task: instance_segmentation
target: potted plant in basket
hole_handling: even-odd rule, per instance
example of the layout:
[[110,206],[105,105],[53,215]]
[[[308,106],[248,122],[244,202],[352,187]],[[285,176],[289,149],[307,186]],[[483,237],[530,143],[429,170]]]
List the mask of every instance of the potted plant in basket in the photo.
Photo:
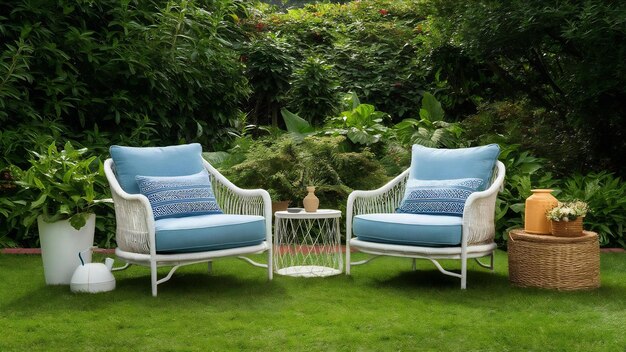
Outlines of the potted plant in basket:
[[[31,165],[29,169],[17,173],[17,184],[22,187],[19,191],[23,209],[30,213],[24,217],[23,225],[30,227],[36,219],[38,226],[46,284],[69,284],[74,271],[80,263],[78,253],[93,246],[95,227],[95,215],[90,209],[99,202],[96,198],[96,187],[102,186],[101,180],[103,176],[101,163],[97,162],[96,157],[82,158],[88,149],[76,149],[68,141],[60,152],[54,144],[50,145],[45,154],[32,152],[35,158],[29,160]],[[91,261],[89,253],[86,261]]]
[[550,210],[547,211],[546,216],[551,222],[552,235],[564,237],[576,237],[582,235],[583,227],[583,219],[589,211],[587,203],[579,200],[569,202],[558,202],[556,206]]

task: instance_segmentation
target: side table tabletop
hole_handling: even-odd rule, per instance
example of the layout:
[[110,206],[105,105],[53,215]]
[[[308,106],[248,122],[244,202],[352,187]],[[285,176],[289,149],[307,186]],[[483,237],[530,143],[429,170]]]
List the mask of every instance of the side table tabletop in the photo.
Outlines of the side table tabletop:
[[535,287],[562,290],[592,289],[600,287],[600,267],[599,242],[597,233],[589,231],[583,231],[583,235],[578,237],[558,237],[550,235],[539,235],[527,233],[523,229],[510,230],[508,245],[509,279],[512,285],[523,287]]
[[339,223],[342,211],[329,209],[319,209],[315,212],[307,212],[303,210],[296,213],[285,211],[275,212],[274,244],[273,253],[274,270],[277,274],[300,277],[322,277],[341,274],[343,266],[343,261],[340,240],[340,230]]

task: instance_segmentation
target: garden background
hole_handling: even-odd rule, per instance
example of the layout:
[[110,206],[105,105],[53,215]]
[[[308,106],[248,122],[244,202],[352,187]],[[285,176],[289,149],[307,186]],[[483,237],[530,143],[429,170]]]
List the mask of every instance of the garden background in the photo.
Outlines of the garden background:
[[[301,202],[307,184],[317,185],[322,207],[343,209],[350,190],[377,188],[409,165],[411,144],[451,148],[497,143],[503,148],[500,157],[507,167],[507,179],[497,204],[497,239],[504,247],[506,230],[521,226],[524,203],[532,188],[554,188],[558,199],[583,199],[593,210],[585,219],[586,227],[598,232],[603,246],[626,248],[626,186],[622,181],[626,171],[626,3],[601,1],[485,0],[462,2],[451,0],[367,0],[337,3],[276,2],[272,5],[251,1],[226,0],[186,1],[70,1],[20,0],[0,4],[0,171],[0,247],[37,247],[38,241],[30,197],[34,191],[16,185],[23,171],[38,160],[36,155],[49,153],[70,141],[74,146],[88,148],[85,157],[96,170],[108,156],[109,145],[156,146],[195,142],[202,143],[206,158],[240,187],[269,189],[273,199]],[[94,207],[98,215],[96,242],[103,247],[114,247],[115,220],[111,204]],[[93,181],[96,199],[111,197],[102,171]]]

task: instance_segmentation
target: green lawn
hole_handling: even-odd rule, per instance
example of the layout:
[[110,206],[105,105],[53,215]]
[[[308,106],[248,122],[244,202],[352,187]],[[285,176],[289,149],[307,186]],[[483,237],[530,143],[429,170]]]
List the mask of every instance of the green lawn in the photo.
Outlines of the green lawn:
[[[498,252],[494,274],[471,263],[467,291],[460,291],[458,279],[441,275],[428,261],[418,262],[418,272],[412,272],[410,259],[382,258],[363,266],[353,267],[353,276],[307,279],[276,276],[272,283],[266,280],[265,271],[235,259],[216,261],[212,276],[205,273],[205,265],[199,264],[180,269],[170,281],[160,286],[158,298],[151,297],[149,269],[135,266],[115,274],[118,286],[114,292],[102,294],[72,294],[67,286],[45,287],[40,256],[0,255],[0,351],[74,350],[95,351],[148,351],[295,350],[390,351],[394,350],[487,351],[626,351],[626,253],[602,254],[602,287],[596,291],[567,292],[514,288],[508,284],[506,253]],[[446,267],[459,267],[458,262],[449,262]]]

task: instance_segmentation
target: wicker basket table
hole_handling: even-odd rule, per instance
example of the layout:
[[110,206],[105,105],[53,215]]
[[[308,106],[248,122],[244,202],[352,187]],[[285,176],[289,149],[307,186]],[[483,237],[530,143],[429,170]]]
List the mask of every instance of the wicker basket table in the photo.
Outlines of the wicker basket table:
[[600,287],[600,267],[598,235],[594,232],[583,231],[583,236],[577,237],[558,237],[547,235],[538,235],[530,234],[520,229],[510,231],[509,236],[508,248],[509,278],[512,285],[523,287],[535,287],[562,290],[594,289]]

